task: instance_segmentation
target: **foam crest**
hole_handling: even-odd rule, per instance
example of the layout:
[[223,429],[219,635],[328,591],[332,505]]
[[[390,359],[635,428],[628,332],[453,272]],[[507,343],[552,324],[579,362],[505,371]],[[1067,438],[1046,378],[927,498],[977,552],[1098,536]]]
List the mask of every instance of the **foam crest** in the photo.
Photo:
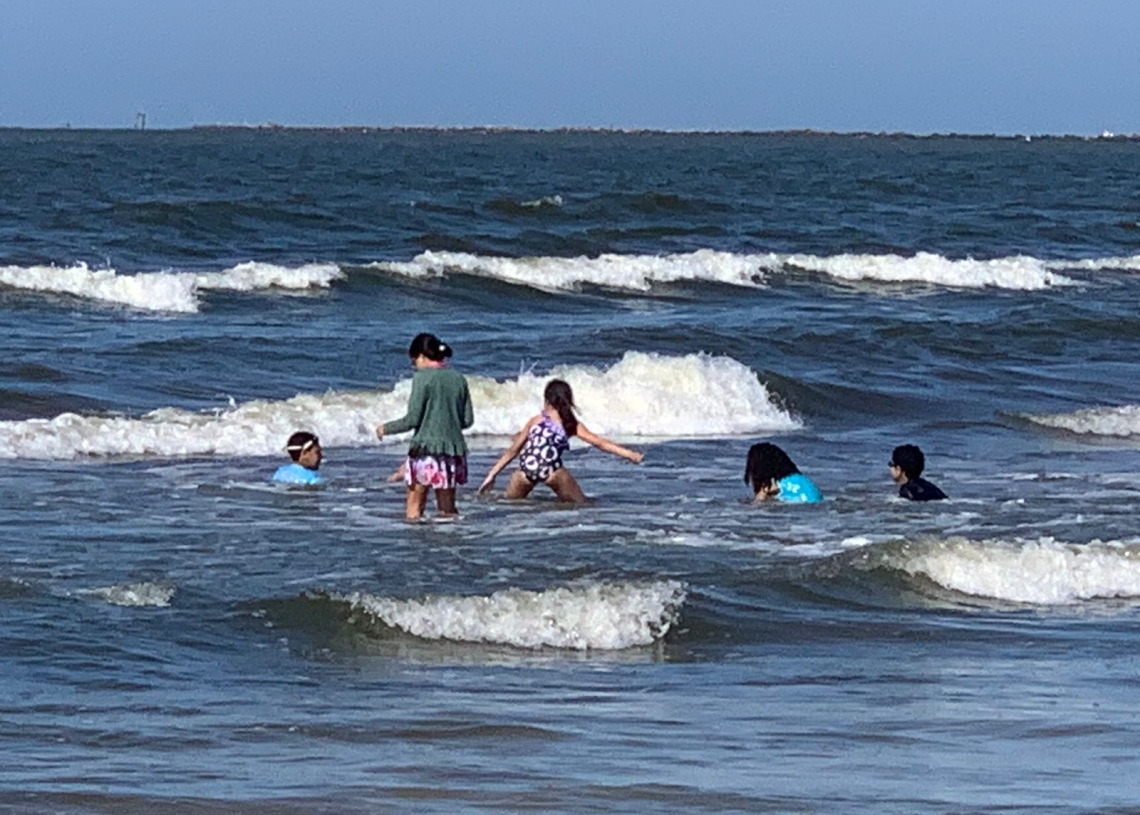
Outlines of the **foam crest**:
[[673,581],[643,583],[588,583],[539,591],[508,589],[485,596],[446,596],[401,600],[358,593],[335,597],[387,625],[422,639],[501,644],[530,649],[546,647],[579,650],[616,650],[649,645],[662,638],[676,621],[686,594],[683,584]]
[[1118,407],[1104,407],[1083,409],[1069,413],[1051,414],[1021,414],[1023,418],[1039,425],[1083,435],[1126,437],[1140,435],[1140,405],[1130,405]]
[[512,435],[542,406],[544,385],[552,378],[562,378],[571,384],[581,420],[592,430],[605,434],[674,438],[737,436],[753,433],[791,431],[803,425],[774,403],[771,393],[750,368],[731,358],[697,354],[679,357],[628,351],[618,363],[605,369],[582,365],[554,367],[546,376],[527,373],[502,384],[488,379],[473,378],[470,382],[476,409],[475,432],[496,435]]
[[971,541],[961,537],[938,541],[926,541],[910,545],[897,558],[896,566],[911,575],[922,575],[947,588],[960,593],[1012,602],[1045,605],[1069,605],[1100,598],[1140,598],[1140,546],[1115,542],[1094,542],[1082,545],[1068,544],[1048,538],[1025,541]]
[[252,291],[275,288],[291,290],[304,290],[314,288],[328,288],[335,280],[343,279],[344,274],[336,264],[308,264],[298,267],[285,267],[272,264],[250,261],[221,272],[199,274],[194,277],[199,288],[215,290]]
[[557,194],[549,196],[545,196],[538,199],[521,201],[520,207],[531,208],[541,208],[545,207],[558,208],[562,207],[564,202],[562,196]]
[[[570,381],[585,424],[603,434],[673,438],[700,436],[712,437],[792,430],[801,424],[776,405],[754,372],[732,358],[695,355],[676,357],[631,352],[605,370],[589,366],[560,366],[544,377],[529,372],[502,383],[486,377],[468,377],[477,421],[469,433],[510,436],[541,408],[543,387],[553,375]],[[60,415],[53,418],[0,422],[0,458],[67,459],[83,456],[280,456],[286,437],[299,428],[316,431],[326,447],[354,447],[375,444],[374,425],[403,416],[411,387],[411,378],[400,381],[391,391],[305,393],[283,401],[255,400],[224,410],[200,413],[165,407],[139,417]],[[386,443],[403,445],[405,438],[386,439]]]
[[[921,252],[911,257],[896,255],[843,254],[831,256],[768,254],[738,254],[704,249],[689,253],[665,255],[625,255],[607,254],[596,257],[546,257],[510,258],[447,252],[424,252],[408,262],[377,262],[369,268],[414,277],[460,274],[485,277],[551,291],[570,291],[586,284],[645,293],[655,284],[691,281],[757,287],[771,274],[803,270],[824,274],[844,282],[922,283],[961,288],[989,287],[1016,290],[1035,290],[1074,283],[1052,269],[1079,266],[1081,262],[1051,263],[1025,255],[987,260],[950,259],[937,254]],[[1102,260],[1097,268],[1109,268],[1109,260]]]
[[80,593],[99,598],[113,605],[141,607],[168,607],[175,592],[174,586],[148,582],[138,582],[102,587]]
[[544,290],[571,291],[585,285],[642,292],[649,291],[654,284],[688,281],[703,281],[753,287],[763,279],[760,257],[770,266],[776,256],[752,256],[705,250],[690,253],[658,256],[605,254],[597,257],[547,257],[516,258],[484,256],[451,252],[424,252],[409,262],[384,262],[371,264],[369,268],[412,277],[439,276],[446,274],[461,274],[495,279]]
[[111,269],[92,271],[83,263],[65,268],[50,266],[20,267],[0,267],[0,284],[23,290],[63,294],[150,311],[181,313],[196,313],[199,308],[199,290],[255,291],[268,289],[303,290],[313,288],[327,288],[333,281],[343,278],[343,272],[334,264],[309,264],[294,268],[256,262],[247,262],[221,272],[194,274],[190,273],[158,272],[122,275]]
[[0,458],[67,459],[85,456],[261,456],[282,454],[286,438],[301,427],[317,431],[326,446],[358,446],[371,441],[374,425],[383,418],[401,416],[410,390],[410,379],[388,393],[360,392],[317,395],[303,394],[284,401],[254,400],[231,409],[212,412],[194,412],[165,407],[138,417],[88,417],[67,413],[48,419],[0,422]]
[[1021,256],[983,260],[966,259],[954,260],[936,254],[920,252],[913,256],[844,254],[835,256],[791,255],[784,260],[787,266],[825,274],[843,281],[873,281],[895,283],[923,283],[962,288],[979,288],[990,287],[1015,290],[1039,290],[1052,286],[1072,284],[1071,280],[1048,269],[1044,262],[1033,257]]
[[120,275],[113,270],[92,271],[84,263],[75,266],[64,268],[49,266],[17,267],[0,267],[0,284],[23,290],[63,294],[145,310],[184,313],[197,312],[196,281],[190,276],[167,272]]
[[1076,260],[1060,260],[1048,262],[1047,266],[1052,269],[1077,269],[1087,271],[1140,271],[1140,255],[1121,257],[1111,257]]

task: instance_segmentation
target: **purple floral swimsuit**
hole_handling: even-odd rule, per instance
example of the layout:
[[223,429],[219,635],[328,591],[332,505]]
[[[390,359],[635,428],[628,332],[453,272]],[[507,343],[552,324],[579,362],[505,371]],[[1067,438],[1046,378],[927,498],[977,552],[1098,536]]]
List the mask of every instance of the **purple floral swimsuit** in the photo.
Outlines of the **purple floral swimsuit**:
[[569,439],[563,427],[544,412],[542,419],[531,427],[519,457],[520,470],[531,483],[544,482],[554,473],[563,467],[562,460],[563,453],[569,450]]

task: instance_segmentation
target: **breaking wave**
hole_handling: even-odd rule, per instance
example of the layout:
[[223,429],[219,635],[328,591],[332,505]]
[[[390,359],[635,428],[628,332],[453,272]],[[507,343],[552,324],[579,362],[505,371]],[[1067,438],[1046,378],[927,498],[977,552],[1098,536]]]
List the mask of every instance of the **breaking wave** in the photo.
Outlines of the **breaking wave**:
[[196,313],[199,308],[199,291],[204,290],[255,291],[273,288],[295,290],[327,287],[344,275],[336,264],[310,264],[292,268],[256,262],[247,262],[221,272],[200,273],[176,272],[153,272],[124,275],[112,270],[92,270],[82,263],[66,268],[52,266],[0,267],[0,285],[22,290],[66,295],[148,311],[180,313]]
[[1140,544],[1098,541],[1077,545],[1044,538],[1033,540],[994,540],[974,541],[956,537],[943,540],[925,540],[889,549],[884,564],[914,576],[923,576],[945,588],[963,594],[1009,602],[1042,605],[1070,605],[1097,599],[1140,598]]
[[137,582],[109,586],[78,592],[82,595],[94,597],[101,599],[112,605],[140,607],[168,607],[176,591],[174,586],[149,582]]
[[1140,435],[1140,405],[1129,405],[1117,407],[1101,407],[1084,409],[1068,413],[1050,414],[1020,414],[1021,418],[1041,426],[1068,431],[1076,434],[1094,436],[1129,437]]
[[687,592],[682,584],[674,581],[642,583],[588,583],[539,591],[508,589],[485,596],[443,596],[404,600],[376,596],[361,592],[332,597],[388,626],[423,639],[501,644],[530,649],[547,647],[580,650],[617,650],[649,645],[663,638],[676,621]]
[[[965,259],[955,260],[923,251],[913,256],[846,254],[825,257],[802,254],[741,254],[704,249],[689,253],[664,255],[628,255],[606,254],[595,257],[540,257],[518,258],[483,256],[457,252],[425,252],[406,262],[375,262],[368,267],[379,271],[413,277],[459,274],[491,278],[543,290],[566,291],[589,285],[638,292],[648,292],[654,285],[691,281],[754,287],[761,285],[774,274],[793,274],[799,270],[823,274],[842,282],[918,283],[963,288],[995,288],[1031,291],[1074,282],[1052,268],[1069,268],[1082,262],[1055,263],[1024,256],[983,260]],[[1105,259],[1098,266],[1081,268],[1112,268]]]
[[[488,377],[468,377],[477,421],[470,433],[499,436],[513,435],[541,406],[544,384],[553,375],[571,382],[583,421],[593,430],[608,435],[665,438],[734,436],[753,433],[789,431],[800,427],[799,421],[779,407],[756,373],[734,359],[697,354],[678,357],[630,352],[608,369],[582,365],[557,367],[544,376],[528,373],[502,383]],[[391,391],[333,392],[300,395],[284,401],[255,400],[223,410],[196,412],[167,407],[136,417],[62,414],[53,418],[0,422],[0,458],[67,459],[83,456],[151,455],[162,456],[221,455],[279,455],[286,438],[300,427],[318,433],[326,447],[354,447],[375,444],[374,425],[403,415],[411,388],[411,378],[400,381]]]

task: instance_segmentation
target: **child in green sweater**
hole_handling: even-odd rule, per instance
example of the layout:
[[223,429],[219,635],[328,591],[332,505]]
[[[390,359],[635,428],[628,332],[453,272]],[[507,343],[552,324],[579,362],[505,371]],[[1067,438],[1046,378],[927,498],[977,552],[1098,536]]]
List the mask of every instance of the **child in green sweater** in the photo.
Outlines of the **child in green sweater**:
[[446,360],[452,356],[452,349],[432,334],[422,332],[414,338],[409,348],[409,355],[416,369],[406,414],[401,418],[377,425],[376,437],[414,430],[404,469],[404,479],[407,486],[406,517],[410,522],[422,519],[429,489],[434,490],[439,514],[447,516],[457,516],[456,487],[467,482],[467,447],[462,432],[473,425],[474,415],[467,383],[465,376],[445,366]]

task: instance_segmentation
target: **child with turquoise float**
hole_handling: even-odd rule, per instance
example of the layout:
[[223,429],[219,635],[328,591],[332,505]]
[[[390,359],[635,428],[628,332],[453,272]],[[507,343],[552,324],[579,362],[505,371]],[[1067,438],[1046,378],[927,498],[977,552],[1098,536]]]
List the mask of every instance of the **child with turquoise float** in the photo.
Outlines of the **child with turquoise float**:
[[768,442],[762,442],[752,446],[749,451],[743,480],[753,488],[756,501],[774,500],[791,503],[815,503],[823,500],[822,495],[814,483],[800,472],[790,458],[780,447]]

